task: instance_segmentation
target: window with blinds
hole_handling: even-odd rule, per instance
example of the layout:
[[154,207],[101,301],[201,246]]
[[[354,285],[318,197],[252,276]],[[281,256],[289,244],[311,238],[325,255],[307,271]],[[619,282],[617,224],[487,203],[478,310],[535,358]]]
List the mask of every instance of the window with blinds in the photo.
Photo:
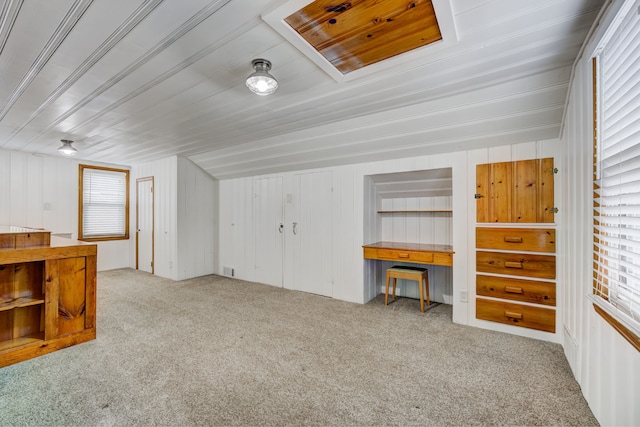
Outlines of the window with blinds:
[[594,59],[594,162],[594,299],[596,310],[640,350],[640,250],[640,73],[640,31],[639,2],[635,0],[626,2],[599,48]]
[[85,165],[80,165],[80,174],[79,239],[92,241],[105,240],[128,239],[129,235],[129,171],[125,170]]

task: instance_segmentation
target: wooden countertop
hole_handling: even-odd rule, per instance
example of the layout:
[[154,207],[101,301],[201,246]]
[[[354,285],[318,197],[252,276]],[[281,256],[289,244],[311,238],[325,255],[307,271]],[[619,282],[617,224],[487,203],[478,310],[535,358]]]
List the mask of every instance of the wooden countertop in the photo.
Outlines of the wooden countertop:
[[403,250],[418,251],[437,252],[441,252],[454,253],[452,245],[432,244],[409,243],[403,242],[397,242],[381,241],[373,243],[364,245],[363,244],[363,248],[375,248],[392,249]]

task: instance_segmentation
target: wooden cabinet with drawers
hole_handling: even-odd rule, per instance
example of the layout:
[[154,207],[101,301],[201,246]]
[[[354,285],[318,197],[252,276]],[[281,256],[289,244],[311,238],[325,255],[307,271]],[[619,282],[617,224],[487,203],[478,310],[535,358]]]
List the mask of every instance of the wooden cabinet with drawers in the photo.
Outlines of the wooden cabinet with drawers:
[[[476,264],[476,318],[553,333],[556,331],[556,270],[554,214],[554,175],[553,158],[477,165],[477,191]],[[500,223],[499,227],[479,223]],[[539,224],[546,228],[538,228]]]
[[[555,244],[555,231],[551,229],[519,228],[495,228],[477,227],[476,232],[476,318],[555,333],[555,309],[556,294],[555,287],[556,269]],[[512,250],[518,248],[518,253]]]

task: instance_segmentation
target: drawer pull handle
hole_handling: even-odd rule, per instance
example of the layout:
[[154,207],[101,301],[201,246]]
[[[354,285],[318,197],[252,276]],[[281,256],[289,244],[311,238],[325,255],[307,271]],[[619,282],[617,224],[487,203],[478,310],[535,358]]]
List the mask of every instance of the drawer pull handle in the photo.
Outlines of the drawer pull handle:
[[522,269],[523,267],[523,263],[521,262],[512,262],[506,261],[504,265],[505,265],[506,268],[513,268]]
[[505,311],[504,313],[505,317],[511,318],[519,320],[522,320],[522,314],[520,313]]
[[397,254],[398,258],[409,258],[409,254],[407,253],[399,253]]
[[504,237],[504,242],[511,243],[522,243],[523,240],[522,237]]
[[505,287],[505,293],[510,293],[523,294],[523,288],[515,287],[510,287],[509,286]]

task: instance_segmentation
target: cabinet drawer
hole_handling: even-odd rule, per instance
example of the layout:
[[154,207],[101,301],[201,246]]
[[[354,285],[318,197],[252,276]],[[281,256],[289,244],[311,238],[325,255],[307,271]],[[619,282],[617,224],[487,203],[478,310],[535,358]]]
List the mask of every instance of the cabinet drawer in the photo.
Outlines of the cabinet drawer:
[[15,247],[15,236],[12,234],[0,234],[0,249],[14,249]]
[[434,261],[434,253],[419,252],[397,249],[364,248],[364,258],[386,260],[395,261],[425,263],[430,263]]
[[40,246],[50,246],[50,232],[39,232],[37,233],[20,233],[15,235],[15,248],[17,249],[33,247]]
[[524,251],[545,252],[555,253],[555,229],[549,229],[511,228],[486,228],[478,227],[476,230],[476,247],[484,249],[500,249]]
[[556,287],[554,282],[538,281],[480,275],[476,275],[476,291],[477,295],[534,303],[552,306],[556,306]]
[[490,252],[476,251],[476,270],[479,272],[502,274],[549,279],[555,279],[556,273],[556,265],[555,256],[549,255],[540,255],[521,253],[510,253]]
[[491,321],[555,333],[555,321],[556,313],[554,309],[529,306],[515,303],[489,300],[481,298],[476,298],[476,318],[479,319]]

